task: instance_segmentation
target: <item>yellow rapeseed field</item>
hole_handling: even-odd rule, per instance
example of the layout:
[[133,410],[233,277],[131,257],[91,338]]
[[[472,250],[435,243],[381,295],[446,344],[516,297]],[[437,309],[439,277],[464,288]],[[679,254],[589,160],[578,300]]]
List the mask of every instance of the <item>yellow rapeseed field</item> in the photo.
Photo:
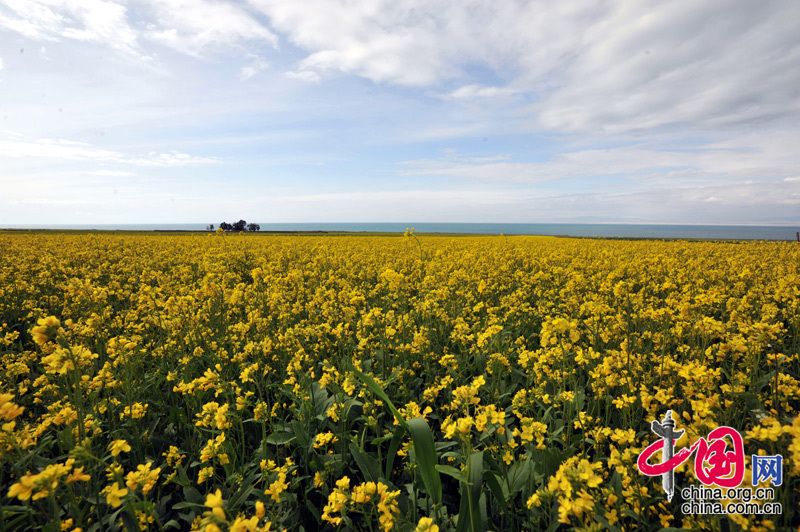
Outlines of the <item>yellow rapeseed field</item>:
[[[739,243],[623,241],[534,237],[192,235],[0,233],[0,529],[101,530],[113,529],[306,530],[346,528],[363,530],[658,529],[662,527],[771,529],[798,525],[800,475],[800,246],[792,243]],[[683,517],[678,496],[668,503],[658,479],[641,475],[635,457],[655,439],[649,423],[671,409],[686,435],[683,447],[723,424],[743,431],[746,454],[783,455],[784,483],[775,492],[785,511],[773,516]],[[675,472],[678,487],[694,481],[692,468],[686,463]]]

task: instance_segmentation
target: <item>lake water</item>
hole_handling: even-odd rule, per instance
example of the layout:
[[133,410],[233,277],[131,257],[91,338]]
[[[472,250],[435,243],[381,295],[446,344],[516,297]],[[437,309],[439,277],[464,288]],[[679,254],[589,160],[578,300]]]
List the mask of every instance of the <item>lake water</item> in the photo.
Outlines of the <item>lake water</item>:
[[[795,240],[800,226],[763,226],[622,224],[479,223],[408,223],[260,223],[261,231],[333,231],[356,232],[403,232],[406,227],[414,227],[417,233],[449,233],[518,235],[518,234],[595,237],[641,238],[716,239],[752,240]],[[52,229],[143,230],[205,230],[206,224],[72,224],[68,225],[50,225],[4,226],[9,228]]]

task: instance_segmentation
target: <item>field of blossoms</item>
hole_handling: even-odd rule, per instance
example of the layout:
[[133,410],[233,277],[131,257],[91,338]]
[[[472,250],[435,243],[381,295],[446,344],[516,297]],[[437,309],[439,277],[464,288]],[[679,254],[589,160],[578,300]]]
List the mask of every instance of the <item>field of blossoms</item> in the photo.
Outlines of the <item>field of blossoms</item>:
[[[225,235],[0,232],[0,529],[95,530],[504,530],[712,528],[778,529],[800,525],[800,248],[795,243],[739,243],[624,241],[536,237]],[[785,512],[774,516],[691,517],[680,514],[680,496],[668,503],[659,479],[640,475],[636,455],[655,439],[649,423],[671,409],[687,434],[679,445],[688,445],[721,424],[742,430],[747,454],[784,455],[784,479],[776,492]],[[697,481],[686,463],[675,472],[678,486]]]

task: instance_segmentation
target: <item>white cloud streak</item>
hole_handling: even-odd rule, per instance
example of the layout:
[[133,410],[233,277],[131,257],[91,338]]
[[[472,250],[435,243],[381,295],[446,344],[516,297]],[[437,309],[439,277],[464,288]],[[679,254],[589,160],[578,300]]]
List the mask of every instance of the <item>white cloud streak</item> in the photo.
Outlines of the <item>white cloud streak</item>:
[[253,56],[249,64],[241,68],[239,76],[241,80],[248,80],[268,69],[269,63],[259,56]]
[[145,51],[145,43],[150,42],[166,46],[188,55],[198,57],[217,52],[220,47],[240,47],[250,42],[262,42],[272,46],[278,42],[274,33],[245,9],[237,4],[205,0],[147,0],[136,5],[139,10],[147,13],[147,18],[133,18],[126,3],[110,0],[5,0],[0,7],[0,27],[20,34],[33,40],[54,42],[71,40],[103,45],[129,56],[149,62],[154,60],[153,50]]
[[512,95],[516,92],[508,87],[485,86],[477,84],[464,85],[448,93],[447,97],[457,100],[466,100],[480,98],[493,98]]
[[151,152],[141,155],[126,154],[118,151],[101,148],[88,143],[61,139],[28,139],[14,135],[9,135],[4,139],[0,139],[0,158],[33,159],[39,158],[69,161],[82,161],[123,165],[162,167],[194,166],[201,165],[216,164],[221,161],[214,158],[194,156],[177,151],[163,152]]
[[[713,180],[780,179],[790,182],[800,165],[800,156],[793,150],[780,148],[780,138],[762,139],[744,139],[739,142],[717,142],[689,148],[655,148],[651,146],[615,147],[608,149],[591,149],[559,153],[547,161],[521,162],[509,160],[476,161],[455,156],[406,162],[401,172],[406,175],[452,177],[497,182],[531,183],[580,178],[626,177],[641,179],[669,180],[677,185],[689,181]],[[798,140],[798,135],[788,135],[789,139]]]
[[277,36],[250,13],[237,4],[210,0],[153,0],[146,3],[154,15],[154,20],[149,23],[142,33],[146,38],[192,56],[200,56],[216,52],[218,47],[240,47],[250,43],[265,43],[271,46],[277,45]]
[[56,42],[64,39],[104,45],[123,53],[143,59],[150,59],[139,47],[136,30],[130,25],[126,6],[120,3],[104,0],[5,0],[0,8],[0,27],[19,33],[31,39]]

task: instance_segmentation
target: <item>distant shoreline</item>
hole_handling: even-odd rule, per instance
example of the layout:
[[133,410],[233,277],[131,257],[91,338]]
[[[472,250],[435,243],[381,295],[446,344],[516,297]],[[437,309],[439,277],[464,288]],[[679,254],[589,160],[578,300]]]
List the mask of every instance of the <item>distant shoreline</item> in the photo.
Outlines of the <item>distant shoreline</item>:
[[[705,241],[745,242],[750,241],[795,242],[796,231],[790,226],[716,226],[726,228],[739,228],[745,230],[752,227],[776,231],[781,230],[786,236],[782,238],[765,236],[760,238],[755,235],[713,235],[627,234],[579,234],[548,232],[518,232],[508,233],[504,232],[434,231],[416,230],[415,234],[421,236],[445,236],[456,237],[483,236],[487,237],[498,236],[532,236],[562,238],[617,240]],[[158,229],[143,229],[133,228],[125,229],[117,227],[109,228],[96,227],[92,228],[42,228],[0,227],[0,232],[5,233],[130,234],[148,235],[146,234],[210,235],[215,232],[201,229],[168,228]],[[363,236],[402,236],[404,230],[314,229],[267,229],[255,232],[225,232],[231,236]],[[633,227],[690,227],[688,226],[628,226]],[[691,226],[708,229],[713,226]],[[596,225],[601,224],[581,224],[581,226]],[[487,226],[492,224],[475,224]],[[551,224],[560,226],[565,224]]]

